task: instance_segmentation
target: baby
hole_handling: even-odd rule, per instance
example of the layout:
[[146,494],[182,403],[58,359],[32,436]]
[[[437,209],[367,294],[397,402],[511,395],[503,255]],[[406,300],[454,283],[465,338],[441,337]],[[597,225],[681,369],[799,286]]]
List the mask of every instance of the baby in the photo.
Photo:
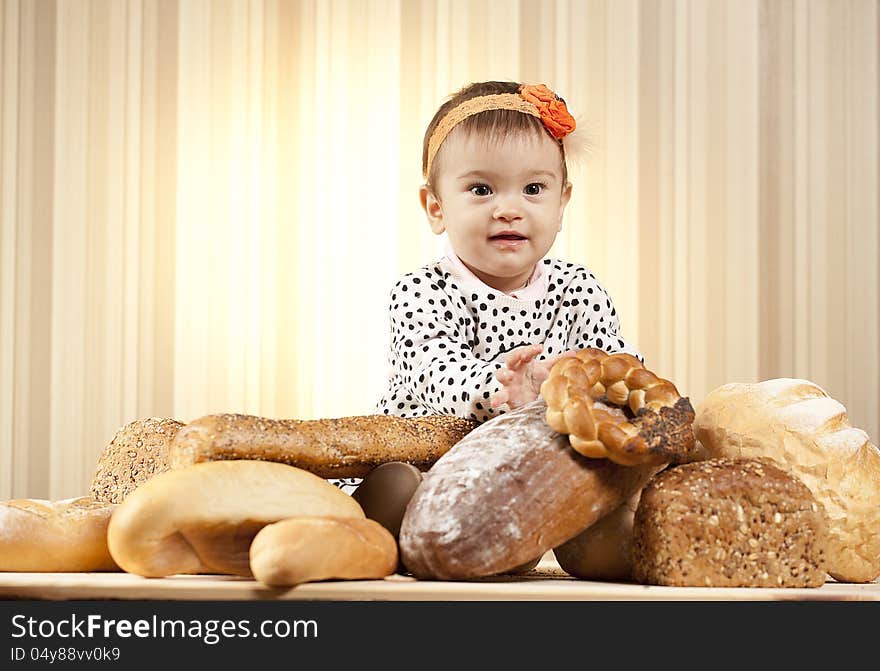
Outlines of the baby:
[[564,101],[543,85],[531,86],[510,82],[485,82],[468,85],[440,107],[426,130],[423,143],[421,203],[433,233],[448,236],[445,257],[399,279],[390,295],[391,336],[389,385],[374,412],[409,417],[445,413],[482,422],[538,398],[540,386],[557,360],[589,345],[609,352],[625,351],[643,357],[621,337],[618,317],[611,298],[587,267],[545,257],[558,234],[572,187],[567,175],[565,139],[576,127]]
[[[482,82],[465,87],[439,108],[424,134],[422,165],[425,183],[420,189],[421,203],[433,232],[448,236],[445,257],[400,278],[390,295],[391,341],[389,360],[392,369],[387,389],[374,412],[408,417],[449,414],[482,422],[536,399],[553,363],[586,347],[642,356],[621,337],[619,321],[610,296],[586,267],[545,257],[561,229],[563,214],[571,194],[564,140],[576,126],[563,101],[544,85],[528,86],[510,82]],[[358,479],[332,481],[349,493],[360,483]]]

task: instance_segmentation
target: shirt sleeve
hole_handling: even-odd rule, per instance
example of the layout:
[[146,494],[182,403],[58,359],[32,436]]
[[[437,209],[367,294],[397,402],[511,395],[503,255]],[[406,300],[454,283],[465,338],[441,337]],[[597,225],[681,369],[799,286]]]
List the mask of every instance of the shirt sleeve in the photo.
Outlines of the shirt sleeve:
[[428,287],[422,282],[417,299],[411,283],[405,278],[396,284],[392,294],[390,315],[391,329],[391,361],[397,375],[401,376],[414,401],[436,414],[449,414],[482,422],[503,413],[490,408],[490,397],[502,387],[495,377],[495,372],[504,365],[500,362],[487,362],[476,357],[468,339],[465,316],[457,310],[453,299],[443,291],[445,284],[441,279]]
[[583,308],[578,319],[580,325],[569,333],[568,349],[580,349],[586,347],[593,347],[611,353],[623,352],[631,354],[644,363],[644,358],[637,348],[622,336],[619,318],[610,295],[595,279],[596,278],[586,271],[582,279],[593,291],[587,294],[588,298],[583,304]]

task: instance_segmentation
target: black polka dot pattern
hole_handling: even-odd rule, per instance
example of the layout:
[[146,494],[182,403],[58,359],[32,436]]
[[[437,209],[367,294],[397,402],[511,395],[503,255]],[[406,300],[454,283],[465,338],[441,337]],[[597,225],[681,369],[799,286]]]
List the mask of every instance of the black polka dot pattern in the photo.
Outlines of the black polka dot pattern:
[[596,347],[609,352],[626,351],[643,360],[639,352],[621,337],[619,321],[611,298],[588,269],[579,265],[551,259],[544,260],[548,288],[541,298],[524,300],[501,293],[485,285],[458,286],[452,265],[444,259],[403,276],[395,285],[390,296],[391,341],[389,359],[392,370],[388,388],[376,407],[375,413],[412,417],[434,414],[449,414],[484,422],[504,411],[490,408],[489,399],[501,386],[494,377],[508,351],[523,345],[543,343],[545,348],[539,358],[550,357],[570,349]]
[[444,259],[401,277],[390,293],[391,345],[389,356],[392,371],[387,391],[377,405],[376,412],[407,417],[442,414],[470,418],[483,423],[504,411],[489,408],[489,399],[500,387],[494,373],[504,365],[504,355],[518,346],[544,343],[542,359],[574,348],[597,347],[608,352],[628,352],[642,359],[641,354],[620,336],[620,324],[611,298],[589,270],[580,265],[544,258],[547,288],[542,298],[523,300],[504,294],[486,285],[476,286],[472,281],[459,288],[448,260]]

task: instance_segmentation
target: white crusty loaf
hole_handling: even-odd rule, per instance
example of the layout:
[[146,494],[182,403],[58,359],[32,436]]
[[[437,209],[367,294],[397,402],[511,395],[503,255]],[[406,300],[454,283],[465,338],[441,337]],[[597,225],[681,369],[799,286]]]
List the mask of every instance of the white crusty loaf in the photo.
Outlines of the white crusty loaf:
[[217,573],[250,576],[249,559],[250,544],[256,534],[268,524],[292,517],[306,516],[365,517],[361,508],[355,500],[325,480],[298,468],[274,462],[238,460],[202,463],[157,475],[133,491],[114,512],[107,532],[109,552],[123,570],[148,577],[159,577],[183,573]]
[[851,582],[871,582],[880,574],[880,451],[871,443],[867,434],[849,424],[845,408],[814,383],[806,380],[782,378],[751,384],[726,384],[712,391],[698,407],[694,427],[697,438],[710,457],[753,458],[768,457],[800,478],[824,507],[830,522],[830,536],[826,554],[829,574],[837,580]]
[[0,571],[33,572],[86,572],[119,570],[107,548],[107,527],[115,505],[99,502],[89,496],[63,500],[17,499],[0,503]]
[[255,536],[250,549],[250,566],[255,578],[270,586],[292,586],[307,582],[334,579],[381,579],[394,573],[398,563],[397,543],[389,531],[376,521],[369,519],[329,517],[299,517],[280,521],[265,527]]

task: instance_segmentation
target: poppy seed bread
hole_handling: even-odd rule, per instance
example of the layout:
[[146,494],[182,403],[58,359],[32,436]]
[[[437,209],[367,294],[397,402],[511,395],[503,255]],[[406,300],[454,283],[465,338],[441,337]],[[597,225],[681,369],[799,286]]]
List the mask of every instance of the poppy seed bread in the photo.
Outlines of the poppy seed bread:
[[720,458],[668,468],[653,478],[643,490],[633,521],[633,576],[640,583],[675,586],[771,587],[819,587],[825,582],[826,566],[827,521],[824,510],[806,486],[796,477],[775,466],[770,461]]

